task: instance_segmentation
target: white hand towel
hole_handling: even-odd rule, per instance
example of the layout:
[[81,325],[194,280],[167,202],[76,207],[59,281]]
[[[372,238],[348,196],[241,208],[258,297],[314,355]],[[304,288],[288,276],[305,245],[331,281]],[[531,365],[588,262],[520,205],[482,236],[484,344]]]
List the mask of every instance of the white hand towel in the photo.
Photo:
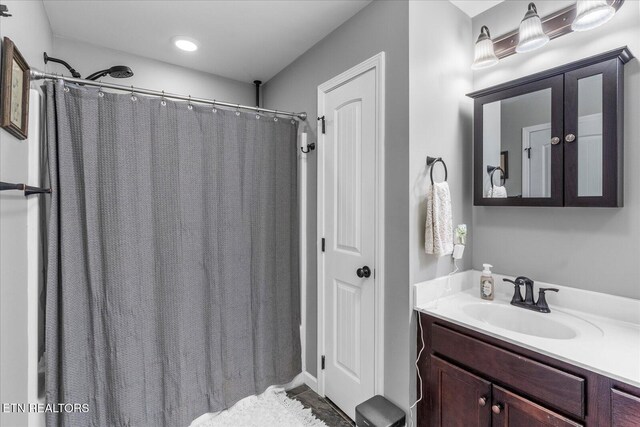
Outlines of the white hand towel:
[[507,198],[507,194],[506,187],[502,186],[494,186],[493,188],[489,190],[489,197],[492,198]]
[[451,254],[453,250],[453,233],[452,220],[451,197],[449,188],[446,182],[434,183],[428,190],[427,199],[427,213],[425,233],[425,250],[427,254],[433,254],[439,256]]

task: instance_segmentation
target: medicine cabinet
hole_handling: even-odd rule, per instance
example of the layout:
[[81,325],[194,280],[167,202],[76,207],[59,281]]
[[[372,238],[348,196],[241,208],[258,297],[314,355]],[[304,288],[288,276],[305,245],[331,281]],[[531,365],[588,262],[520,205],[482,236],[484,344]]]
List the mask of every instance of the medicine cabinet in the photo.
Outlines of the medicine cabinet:
[[621,207],[623,203],[623,99],[624,64],[634,58],[629,50],[625,47],[469,94],[474,100],[474,206],[556,206]]

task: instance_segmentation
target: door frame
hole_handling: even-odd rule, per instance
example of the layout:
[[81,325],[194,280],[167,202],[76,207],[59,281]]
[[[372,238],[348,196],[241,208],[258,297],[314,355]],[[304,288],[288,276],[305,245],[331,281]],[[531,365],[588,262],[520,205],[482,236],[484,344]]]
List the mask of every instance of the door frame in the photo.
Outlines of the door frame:
[[[376,157],[375,166],[375,225],[374,310],[374,390],[376,394],[383,394],[384,390],[384,303],[385,277],[384,234],[385,228],[384,207],[385,193],[384,189],[385,141],[385,52],[383,51],[318,86],[317,93],[317,110],[319,118],[325,114],[325,97],[327,93],[366,72],[374,70],[376,74],[375,89],[376,93],[375,110],[376,119],[375,142]],[[325,353],[325,294],[324,290],[325,268],[325,258],[321,248],[322,238],[325,234],[325,219],[324,215],[325,203],[324,173],[325,167],[325,137],[322,133],[321,122],[318,121],[317,133],[318,137],[317,200],[317,221],[318,241],[317,245],[318,263],[317,283],[318,307],[317,336],[318,342],[317,367],[318,395],[325,397],[325,373],[322,367],[322,357]]]
[[[551,122],[547,122],[549,123],[545,123],[524,127],[522,128],[521,157],[522,164],[521,179],[522,197],[529,197],[530,183],[529,177],[530,175],[530,163],[524,161],[524,147],[526,146],[530,148],[530,137],[531,133],[547,129],[552,130]],[[525,196],[525,180],[526,182],[527,193]],[[551,195],[547,196],[551,198]]]

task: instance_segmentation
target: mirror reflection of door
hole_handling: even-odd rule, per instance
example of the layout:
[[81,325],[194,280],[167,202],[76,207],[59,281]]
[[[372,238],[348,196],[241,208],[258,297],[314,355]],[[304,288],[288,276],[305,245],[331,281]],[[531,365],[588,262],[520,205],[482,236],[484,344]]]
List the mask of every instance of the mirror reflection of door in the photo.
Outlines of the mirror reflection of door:
[[602,196],[603,192],[603,119],[602,115],[603,107],[603,74],[597,74],[578,80],[578,130],[577,134],[578,154],[578,197],[593,197]]
[[[483,173],[487,170],[487,166],[495,167],[501,165],[501,153],[511,153],[508,169],[508,177],[503,184],[498,184],[497,174],[494,185],[504,185],[508,198],[551,198],[552,157],[551,155],[552,91],[551,87],[484,104],[483,109]],[[489,172],[485,172],[483,184],[485,198],[492,198]]]
[[578,117],[578,122],[579,132],[578,139],[579,143],[578,150],[578,196],[601,196],[603,191],[602,187],[603,165],[602,152],[603,154],[602,141],[603,137],[602,130],[602,113]]
[[522,193],[523,197],[551,197],[551,185],[550,181],[551,173],[551,123],[542,124],[526,127],[522,129]]

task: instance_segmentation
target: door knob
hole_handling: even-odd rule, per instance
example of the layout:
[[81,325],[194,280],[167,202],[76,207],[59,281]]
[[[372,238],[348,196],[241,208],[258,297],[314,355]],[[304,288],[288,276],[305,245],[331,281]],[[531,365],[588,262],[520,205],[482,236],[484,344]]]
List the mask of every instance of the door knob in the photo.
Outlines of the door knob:
[[502,404],[494,404],[491,408],[493,413],[496,414],[500,414],[503,408]]
[[570,143],[571,142],[575,141],[576,137],[575,135],[570,133],[571,134],[566,135],[565,137],[565,141]]
[[485,396],[483,396],[479,398],[478,402],[481,407],[482,407],[486,406],[487,401],[487,397]]
[[371,273],[371,271],[369,267],[365,265],[361,268],[358,268],[356,272],[357,276],[360,278],[366,278],[370,277]]
[[560,138],[558,137],[553,137],[551,140],[551,144],[554,145],[556,145],[560,143]]

